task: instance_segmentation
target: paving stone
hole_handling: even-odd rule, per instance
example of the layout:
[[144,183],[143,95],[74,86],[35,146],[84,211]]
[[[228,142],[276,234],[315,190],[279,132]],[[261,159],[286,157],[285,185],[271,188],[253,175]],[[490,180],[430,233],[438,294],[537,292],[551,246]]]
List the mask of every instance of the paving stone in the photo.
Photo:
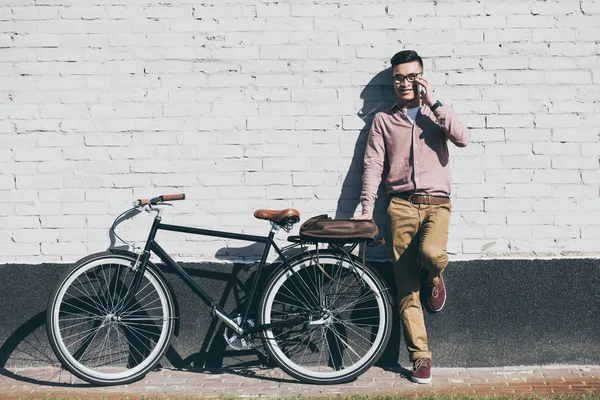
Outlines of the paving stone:
[[288,376],[278,369],[253,368],[242,370],[175,370],[165,369],[149,373],[143,380],[127,385],[108,387],[91,387],[65,371],[57,368],[11,370],[0,376],[0,393],[6,398],[61,396],[91,399],[105,397],[110,399],[124,397],[135,398],[141,396],[164,398],[176,398],[180,396],[217,397],[263,397],[267,398],[286,397],[332,397],[362,394],[390,394],[415,396],[445,394],[510,395],[549,396],[564,393],[600,393],[600,366],[580,366],[487,368],[436,368],[433,372],[433,384],[421,385],[409,381],[404,369],[389,370],[373,367],[354,382],[328,386],[303,384]]

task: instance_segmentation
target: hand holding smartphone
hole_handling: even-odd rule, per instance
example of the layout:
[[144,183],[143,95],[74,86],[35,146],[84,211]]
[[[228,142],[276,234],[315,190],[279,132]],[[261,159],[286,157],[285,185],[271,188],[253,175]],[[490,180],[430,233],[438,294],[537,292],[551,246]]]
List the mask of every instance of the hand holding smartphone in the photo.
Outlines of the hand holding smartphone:
[[[435,101],[433,96],[434,90],[432,90],[431,86],[428,81],[428,80],[421,76],[421,77],[416,79],[416,90],[421,100],[425,105],[432,106]],[[431,91],[431,93],[428,92]]]

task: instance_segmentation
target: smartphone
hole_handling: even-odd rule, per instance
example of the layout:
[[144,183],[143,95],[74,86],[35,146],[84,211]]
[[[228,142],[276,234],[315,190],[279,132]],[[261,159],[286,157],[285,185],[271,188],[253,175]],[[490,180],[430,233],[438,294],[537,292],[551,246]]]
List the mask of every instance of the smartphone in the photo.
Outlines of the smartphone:
[[426,93],[426,88],[421,84],[417,82],[417,89],[420,95],[425,95]]

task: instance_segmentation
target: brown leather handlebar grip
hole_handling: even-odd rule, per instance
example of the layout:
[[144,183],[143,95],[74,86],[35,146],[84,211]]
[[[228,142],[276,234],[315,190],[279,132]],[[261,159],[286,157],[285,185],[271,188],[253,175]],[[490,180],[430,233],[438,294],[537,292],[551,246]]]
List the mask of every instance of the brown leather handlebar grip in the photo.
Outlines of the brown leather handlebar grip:
[[175,194],[163,195],[150,199],[138,199],[137,202],[136,206],[144,206],[150,204],[154,205],[160,202],[167,201],[184,200],[185,198],[185,194],[181,193],[179,194]]
[[185,194],[183,193],[179,193],[181,194],[173,194],[165,195],[161,196],[164,202],[165,201],[185,200]]

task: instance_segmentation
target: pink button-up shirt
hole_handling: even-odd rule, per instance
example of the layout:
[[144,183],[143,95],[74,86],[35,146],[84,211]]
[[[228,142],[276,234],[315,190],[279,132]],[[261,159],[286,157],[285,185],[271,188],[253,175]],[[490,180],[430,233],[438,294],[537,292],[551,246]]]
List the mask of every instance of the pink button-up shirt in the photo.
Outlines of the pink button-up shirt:
[[364,159],[364,170],[361,200],[363,214],[372,214],[379,184],[380,184],[385,163],[390,167],[385,182],[388,194],[417,191],[435,195],[450,196],[452,184],[449,163],[447,141],[449,140],[459,147],[465,147],[470,141],[470,132],[459,120],[454,111],[447,105],[439,106],[433,113],[427,105],[421,106],[414,122],[410,119],[405,110],[395,104],[390,109],[376,113],[368,138]]

